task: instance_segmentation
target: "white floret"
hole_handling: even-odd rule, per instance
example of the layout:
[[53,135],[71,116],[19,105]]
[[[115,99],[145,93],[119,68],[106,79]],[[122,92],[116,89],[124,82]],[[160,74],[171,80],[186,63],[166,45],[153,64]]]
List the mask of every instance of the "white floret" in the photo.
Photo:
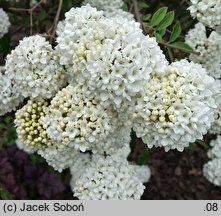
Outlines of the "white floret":
[[105,158],[94,156],[89,166],[86,168],[84,173],[76,180],[73,191],[75,196],[80,199],[87,200],[121,200],[136,199],[140,199],[143,193],[145,188],[140,179],[136,177],[136,173],[132,165],[131,165],[125,160],[116,160],[110,157]]
[[134,122],[134,130],[137,134],[138,137],[142,137],[143,142],[150,148],[154,146],[159,147],[164,147],[166,151],[173,149],[183,151],[185,147],[189,146],[189,143],[193,142],[197,139],[202,139],[204,134],[206,134],[211,125],[214,120],[214,112],[217,107],[215,103],[214,96],[217,92],[217,89],[214,89],[215,80],[211,77],[207,75],[206,70],[201,67],[201,65],[184,60],[172,63],[165,74],[157,73],[153,74],[147,88],[143,93],[141,97],[137,99],[135,109],[132,109],[131,116]]
[[204,68],[206,68],[209,74],[215,78],[221,78],[221,35],[214,31],[212,31],[208,37],[206,34],[206,27],[201,23],[197,23],[194,28],[189,31],[185,38],[186,42],[196,51],[200,54],[193,54],[195,53],[190,54],[189,59],[194,62],[197,63],[201,64]]
[[45,98],[49,98],[53,97],[60,88],[65,85],[66,81],[66,76],[64,75],[64,71],[63,66],[60,65],[58,57],[55,53],[48,41],[47,41],[41,36],[36,35],[34,36],[26,37],[20,41],[19,45],[7,56],[6,61],[6,75],[15,82],[15,84],[18,88],[19,92],[25,97],[37,98],[38,97]]
[[66,67],[69,78],[71,84],[79,83],[88,87],[91,92],[96,92],[99,96],[105,106],[112,104],[118,109],[127,107],[139,93],[143,91],[145,86],[149,79],[152,71],[156,69],[163,71],[167,64],[165,57],[157,44],[155,39],[148,36],[144,36],[138,23],[119,17],[108,18],[103,16],[103,12],[98,11],[88,5],[80,8],[72,8],[66,15],[64,30],[58,36],[57,40],[58,44],[56,50],[60,56],[60,63]]
[[198,19],[198,20],[211,28],[221,25],[221,12],[220,14],[221,8],[221,0],[191,0],[191,6],[187,9],[189,9],[191,14],[193,17]]
[[8,15],[1,7],[0,10],[0,39],[7,33],[8,33],[10,25],[11,25],[9,19]]
[[14,84],[13,80],[12,80],[6,75],[5,74],[5,67],[1,66],[0,67],[0,116],[5,114],[6,113],[16,110],[16,107],[23,101],[24,97],[19,93],[17,85]]
[[203,173],[206,178],[212,183],[217,186],[221,186],[221,159],[219,158],[215,158],[217,159],[214,159],[205,164],[203,168]]

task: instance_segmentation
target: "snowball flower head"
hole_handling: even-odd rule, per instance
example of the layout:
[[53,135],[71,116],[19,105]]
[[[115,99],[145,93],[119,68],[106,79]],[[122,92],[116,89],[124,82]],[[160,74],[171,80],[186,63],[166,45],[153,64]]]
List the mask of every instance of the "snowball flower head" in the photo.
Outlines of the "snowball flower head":
[[63,67],[59,64],[59,60],[57,56],[49,43],[42,36],[34,35],[36,36],[25,37],[13,51],[7,56],[6,61],[6,73],[8,77],[13,80],[18,87],[21,94],[25,97],[37,98],[38,97],[45,98],[49,98],[53,97],[56,92],[65,84],[65,78]]
[[18,92],[18,88],[10,78],[6,75],[5,74],[5,68],[2,66],[0,66],[0,116],[12,111],[15,110],[18,105],[22,102],[24,98]]
[[123,6],[124,2],[121,0],[111,0],[113,1],[107,0],[84,0],[82,4],[83,5],[85,5],[89,4],[93,7],[97,8],[97,10],[110,11],[114,11],[118,9],[122,9],[120,8]]
[[11,24],[10,23],[8,15],[1,7],[0,10],[0,39],[7,33],[8,33],[9,28]]
[[29,148],[35,150],[39,148],[44,148],[45,146],[49,146],[53,144],[48,138],[45,130],[41,121],[41,117],[45,115],[45,108],[46,108],[48,104],[46,101],[42,100],[35,101],[29,100],[27,104],[21,109],[16,112],[16,117],[15,121],[16,129],[18,136],[19,140],[23,143]]
[[211,28],[221,25],[221,12],[220,14],[221,8],[221,0],[191,0],[191,5],[188,9],[190,10],[191,15],[195,18],[196,18],[207,26]]
[[203,168],[203,173],[206,178],[212,183],[217,186],[221,186],[221,159],[215,158],[217,159],[214,159],[205,164]]
[[137,134],[147,145],[150,148],[154,146],[164,147],[166,151],[173,149],[182,150],[197,139],[202,139],[204,134],[206,133],[214,119],[214,110],[216,107],[215,101],[213,97],[216,91],[213,86],[215,82],[213,78],[207,75],[206,70],[201,67],[201,65],[183,60],[172,63],[168,68],[167,73],[157,73],[153,74],[151,79],[148,84],[147,90],[143,92],[142,96],[138,98],[137,103],[132,111],[131,117],[134,122],[134,129]]
[[120,160],[116,160],[110,157],[100,157],[94,156],[89,166],[85,170],[83,174],[76,180],[73,191],[75,196],[80,199],[87,200],[118,200],[139,199],[143,193],[145,188],[140,180],[136,175],[135,170],[134,172],[133,166],[129,165],[127,161]]
[[201,23],[197,23],[194,28],[189,31],[185,38],[186,42],[196,51],[200,53],[198,54],[193,54],[195,53],[190,54],[190,60],[196,63],[202,64],[203,67],[207,69],[208,73],[215,78],[221,78],[221,35],[220,35],[214,31],[207,37],[206,32],[206,27]]
[[116,113],[113,111],[105,109],[101,106],[99,101],[92,95],[87,95],[87,91],[84,87],[79,85],[74,87],[70,85],[58,92],[51,102],[51,104],[48,108],[47,113],[42,119],[44,126],[49,137],[56,142],[71,146],[82,151],[91,150],[94,148],[95,143],[101,143],[106,139],[108,135],[112,133],[117,125]]
[[142,31],[139,24],[133,21],[118,17],[107,18],[103,16],[103,12],[98,11],[88,5],[80,8],[72,8],[66,15],[64,30],[58,36],[57,40],[58,44],[56,50],[60,56],[60,63],[66,67],[70,83],[74,85],[77,83],[88,86],[89,90],[97,93],[104,104],[108,106],[112,103],[118,110],[124,106],[131,104],[132,98],[137,96],[144,88],[150,77],[150,73],[155,69],[164,71],[167,62],[165,58],[156,42],[155,38],[151,38],[143,35]]

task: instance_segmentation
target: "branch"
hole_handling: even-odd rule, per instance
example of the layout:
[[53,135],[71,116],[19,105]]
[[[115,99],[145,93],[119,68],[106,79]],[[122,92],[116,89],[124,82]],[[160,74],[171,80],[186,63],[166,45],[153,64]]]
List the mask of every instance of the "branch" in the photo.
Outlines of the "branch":
[[17,11],[24,11],[29,13],[30,15],[30,35],[34,34],[33,33],[33,11],[38,7],[44,2],[44,0],[40,0],[38,3],[31,8],[27,9],[23,8],[12,8],[14,7],[9,8],[10,10]]
[[50,39],[50,42],[52,42],[55,35],[56,30],[58,22],[60,15],[61,10],[63,2],[63,0],[59,0],[59,4],[57,12],[53,23],[53,28],[52,35]]
[[183,48],[174,46],[174,45],[164,42],[160,42],[158,43],[166,47],[180,50],[186,52],[195,54],[200,55],[200,53],[198,52]]
[[140,23],[141,25],[142,31],[143,29],[144,34],[147,34],[148,33],[146,28],[145,27],[143,22],[140,17],[140,12],[138,6],[137,0],[132,0],[133,5],[134,7],[133,6],[134,10],[134,13],[136,21]]

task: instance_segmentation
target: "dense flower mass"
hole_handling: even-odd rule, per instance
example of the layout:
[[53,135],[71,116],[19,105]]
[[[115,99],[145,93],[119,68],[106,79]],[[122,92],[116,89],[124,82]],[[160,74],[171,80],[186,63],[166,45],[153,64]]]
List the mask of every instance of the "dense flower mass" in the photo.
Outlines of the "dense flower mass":
[[17,86],[14,83],[9,77],[5,75],[5,68],[2,66],[0,66],[0,116],[6,114],[4,113],[10,112],[16,109],[17,106],[22,102],[24,98],[18,92]]
[[27,104],[21,109],[16,112],[16,117],[15,121],[16,129],[18,136],[19,140],[30,148],[34,150],[38,148],[43,148],[46,146],[50,146],[53,144],[49,139],[47,135],[44,127],[41,121],[41,117],[45,115],[45,110],[48,104],[46,101],[42,100],[35,101],[29,100]]
[[212,28],[221,25],[221,12],[220,14],[221,8],[221,0],[191,0],[191,5],[189,8],[190,12],[193,17],[198,19],[199,21]]
[[206,133],[214,119],[214,109],[216,105],[213,97],[217,90],[212,88],[215,82],[213,78],[207,75],[206,70],[199,65],[185,60],[182,60],[171,64],[166,73],[157,73],[153,74],[146,90],[137,101],[135,108],[132,112],[132,117],[134,121],[134,129],[138,136],[141,137],[148,147],[159,146],[164,147],[166,151],[173,149],[177,149],[182,152],[185,146],[186,147],[197,139],[202,139],[204,134]]
[[150,73],[155,69],[163,71],[167,63],[163,54],[156,42],[155,38],[151,38],[143,35],[138,23],[119,17],[107,18],[103,16],[103,13],[88,5],[80,8],[72,8],[66,15],[65,24],[63,30],[58,36],[57,40],[58,44],[56,49],[60,56],[60,63],[66,67],[69,78],[71,84],[79,83],[88,87],[90,91],[95,92],[99,95],[104,104],[108,106],[112,102],[117,108],[121,108],[131,104],[132,98],[142,91],[150,77]]
[[24,38],[16,48],[7,56],[6,63],[6,75],[14,81],[20,93],[25,97],[37,98],[38,97],[45,98],[49,98],[53,97],[56,92],[65,84],[66,79],[63,68],[59,63],[59,59],[53,50],[50,44],[42,37],[37,35]]
[[1,8],[0,9],[0,39],[7,33],[8,33],[9,28],[11,24],[10,23],[9,18],[6,12]]
[[196,63],[202,64],[202,66],[206,68],[209,74],[215,78],[221,78],[221,35],[220,35],[214,31],[207,37],[206,31],[206,27],[201,23],[196,23],[195,28],[190,30],[186,36],[185,41],[196,51],[200,53],[198,54],[190,54],[189,59],[190,57],[190,60]]
[[143,186],[142,182],[136,175],[136,173],[132,165],[129,165],[127,161],[122,160],[118,159],[118,160],[111,158],[113,157],[108,157],[104,158],[95,156],[91,161],[90,166],[86,166],[84,173],[77,178],[74,187],[73,192],[74,190],[74,195],[80,199],[86,200],[90,199],[95,200],[117,200],[140,199],[145,187]]
[[114,11],[119,9],[123,6],[124,2],[121,0],[111,0],[113,1],[107,0],[83,0],[85,1],[81,4],[85,5],[89,4],[93,7],[97,8],[98,10],[109,11]]
[[110,110],[104,109],[100,104],[96,97],[92,95],[87,95],[87,88],[78,85],[74,87],[70,85],[63,89],[55,96],[51,102],[51,104],[48,108],[47,113],[42,119],[44,126],[49,137],[53,141],[74,147],[76,149],[80,149],[81,151],[92,150],[95,143],[99,144],[105,141],[108,135],[113,132],[117,125],[117,120],[115,112]]

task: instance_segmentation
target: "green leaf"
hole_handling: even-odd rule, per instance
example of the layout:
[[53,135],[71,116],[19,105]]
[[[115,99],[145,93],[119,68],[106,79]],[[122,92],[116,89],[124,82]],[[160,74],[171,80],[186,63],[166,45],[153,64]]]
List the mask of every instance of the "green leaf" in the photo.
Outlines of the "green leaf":
[[163,41],[162,37],[159,33],[155,32],[154,35],[155,36],[158,43],[162,42]]
[[182,31],[182,29],[179,21],[176,21],[178,22],[174,25],[171,36],[170,37],[169,43],[174,42],[180,35]]
[[151,25],[153,26],[156,26],[163,20],[166,15],[168,9],[167,7],[163,7],[159,9],[153,14],[151,21]]
[[168,12],[161,22],[159,24],[157,27],[157,30],[165,29],[171,25],[173,21],[175,16],[175,12],[173,11],[169,11],[171,12]]
[[143,165],[147,163],[150,157],[150,154],[149,149],[145,149],[142,155],[138,158],[138,163],[137,161],[138,165]]
[[142,16],[143,21],[146,21],[150,19],[151,15],[152,14],[147,14]]
[[157,32],[163,37],[166,33],[166,29],[162,29]]
[[128,12],[129,10],[128,6],[125,2],[122,7],[122,10]]
[[0,196],[2,199],[3,200],[11,200],[12,198],[10,193],[6,190],[1,188],[0,191]]
[[149,5],[144,2],[138,2],[138,8],[141,9],[141,10],[149,7]]
[[189,45],[184,42],[183,42],[177,41],[179,42],[175,42],[170,45],[173,45],[175,47],[180,48],[187,51],[193,51],[193,50]]

